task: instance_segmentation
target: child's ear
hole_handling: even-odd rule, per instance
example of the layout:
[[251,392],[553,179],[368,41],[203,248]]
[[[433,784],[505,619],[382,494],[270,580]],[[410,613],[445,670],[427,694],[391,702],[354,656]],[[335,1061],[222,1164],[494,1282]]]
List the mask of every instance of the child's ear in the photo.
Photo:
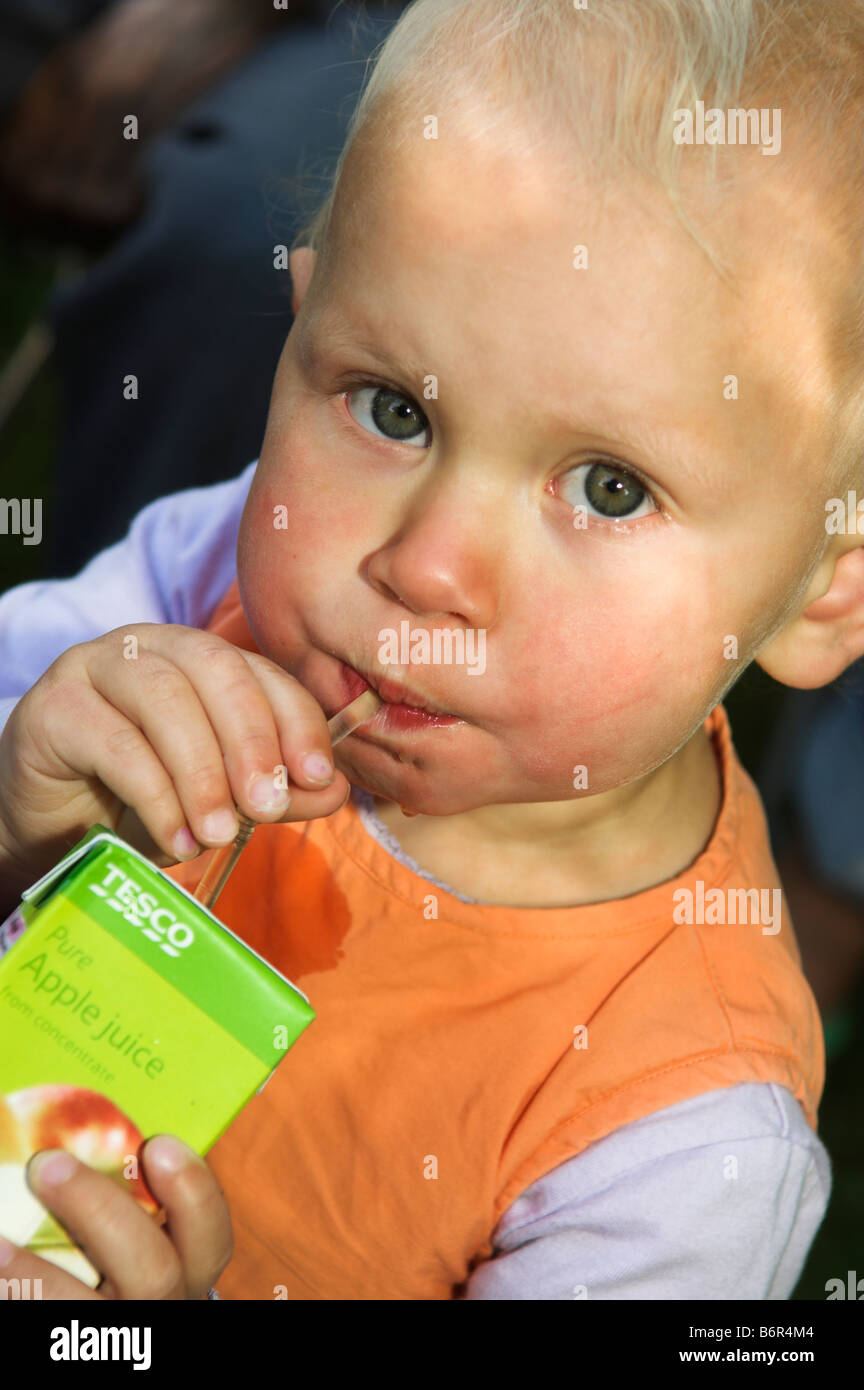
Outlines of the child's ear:
[[309,247],[299,247],[288,256],[293,288],[292,307],[295,317],[305,296],[314,268],[317,253]]
[[[819,595],[806,604],[759,653],[754,659],[768,674],[781,683],[798,689],[813,689],[827,685],[864,654],[864,538],[848,536],[838,549],[828,550],[813,577],[809,591]],[[826,570],[831,579],[826,589]]]

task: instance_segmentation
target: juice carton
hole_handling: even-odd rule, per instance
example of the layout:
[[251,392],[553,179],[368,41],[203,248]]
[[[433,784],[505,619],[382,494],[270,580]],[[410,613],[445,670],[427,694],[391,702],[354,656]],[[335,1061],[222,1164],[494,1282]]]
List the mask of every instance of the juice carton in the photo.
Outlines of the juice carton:
[[222,924],[209,910],[111,831],[97,824],[55,867],[23,893],[20,907],[0,926],[0,1234],[65,1269],[94,1289],[102,1277],[26,1185],[24,1166],[35,1150],[62,1147],[127,1188],[150,1214],[159,1211],[139,1169],[138,1151],[145,1140],[160,1131],[174,1134],[204,1155],[254,1094],[262,1089],[286,1051],[315,1017],[307,997]]

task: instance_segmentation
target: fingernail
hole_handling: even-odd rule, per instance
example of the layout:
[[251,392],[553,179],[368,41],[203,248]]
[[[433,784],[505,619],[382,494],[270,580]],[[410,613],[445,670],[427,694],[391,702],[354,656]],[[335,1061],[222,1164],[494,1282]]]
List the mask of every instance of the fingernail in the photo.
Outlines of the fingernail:
[[0,1237],[0,1268],[4,1267],[10,1263],[18,1252],[16,1247]]
[[235,838],[239,830],[239,825],[235,815],[230,811],[226,809],[207,815],[202,822],[202,830],[205,839],[220,842],[226,842]]
[[51,1150],[38,1153],[27,1166],[27,1180],[35,1178],[38,1183],[50,1186],[58,1186],[69,1179],[76,1170],[77,1162],[72,1155],[62,1150]]
[[198,851],[198,844],[185,826],[174,835],[172,843],[175,855],[179,859],[195,856]]
[[250,786],[249,795],[250,800],[257,809],[263,811],[269,811],[286,808],[290,802],[290,796],[285,788],[275,788],[273,777],[257,777]]
[[325,783],[333,780],[335,774],[333,766],[327,757],[320,753],[309,753],[302,760],[302,766],[304,773],[309,779]]
[[155,1163],[156,1167],[163,1171],[173,1173],[185,1167],[198,1156],[180,1141],[172,1136],[164,1135],[157,1137],[147,1145],[147,1157],[149,1162]]

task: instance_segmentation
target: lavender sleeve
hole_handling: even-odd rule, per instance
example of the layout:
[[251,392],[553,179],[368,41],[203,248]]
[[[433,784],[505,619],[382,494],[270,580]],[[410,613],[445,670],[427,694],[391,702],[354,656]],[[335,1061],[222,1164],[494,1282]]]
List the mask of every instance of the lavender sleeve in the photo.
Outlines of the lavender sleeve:
[[241,515],[257,460],[234,479],[210,486],[188,489],[157,499],[139,512],[124,539],[99,553],[71,579],[31,581],[11,588],[0,597],[0,731],[17,702],[63,651],[125,624],[145,622],[203,626],[236,575],[236,545]]
[[794,1291],[832,1190],[830,1158],[791,1092],[775,1083],[742,1083],[729,1088],[707,1092],[630,1123],[549,1172],[519,1195],[499,1220],[493,1236],[493,1256],[473,1270],[462,1296],[474,1300],[787,1300]]

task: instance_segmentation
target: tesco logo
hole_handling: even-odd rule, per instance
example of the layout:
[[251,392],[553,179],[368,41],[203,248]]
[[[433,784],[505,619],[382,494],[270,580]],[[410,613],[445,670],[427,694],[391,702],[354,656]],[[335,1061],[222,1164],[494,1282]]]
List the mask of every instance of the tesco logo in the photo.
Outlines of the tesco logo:
[[104,899],[107,905],[119,913],[124,920],[141,929],[143,935],[157,944],[162,951],[176,959],[194,940],[194,931],[187,924],[180,922],[172,909],[159,903],[158,897],[146,892],[121,869],[109,861],[102,882],[89,884],[90,891]]

